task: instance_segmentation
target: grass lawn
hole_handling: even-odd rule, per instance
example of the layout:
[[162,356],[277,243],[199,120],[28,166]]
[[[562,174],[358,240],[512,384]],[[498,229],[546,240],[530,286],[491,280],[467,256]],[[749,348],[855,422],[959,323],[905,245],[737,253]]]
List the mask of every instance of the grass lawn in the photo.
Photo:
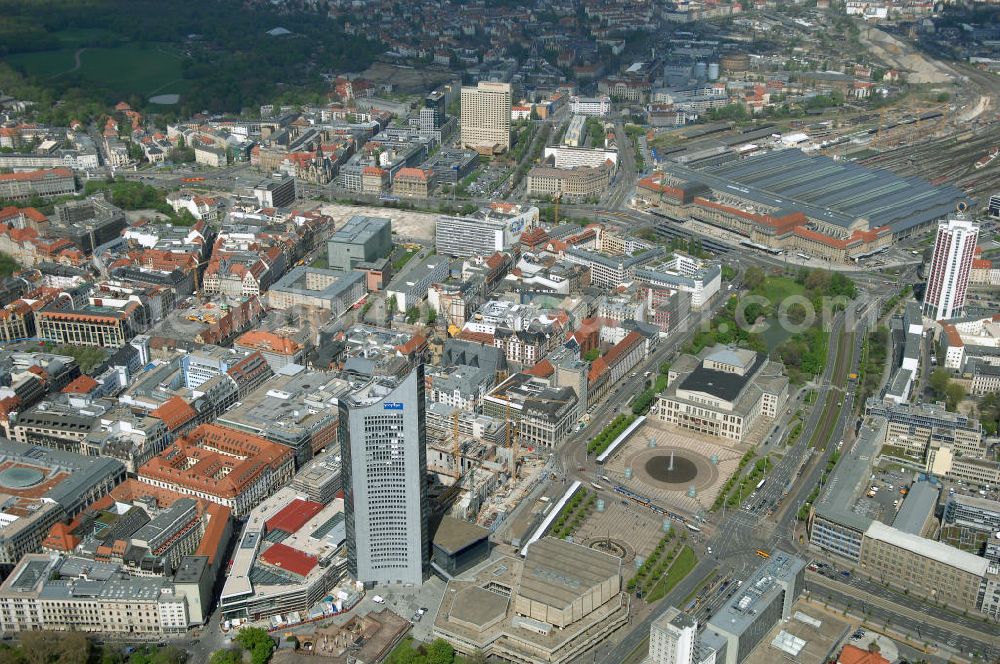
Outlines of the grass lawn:
[[117,90],[130,90],[140,94],[151,94],[155,92],[177,92],[182,82],[182,61],[179,57],[152,44],[142,48],[134,44],[128,44],[119,47],[88,49],[81,57],[81,74],[84,78]]
[[792,295],[802,295],[805,291],[804,285],[798,284],[793,278],[768,275],[765,279],[762,285],[752,291],[754,295],[760,295],[766,298],[776,307],[783,299]]
[[684,578],[693,570],[697,563],[697,558],[692,549],[686,544],[667,572],[645,597],[647,603],[652,603],[661,599],[667,594]]
[[95,367],[101,363],[109,354],[105,349],[99,347],[85,346],[62,345],[52,348],[52,344],[47,342],[46,345],[46,350],[53,353],[72,357],[76,360],[80,368],[83,373],[88,373]]
[[[95,85],[110,88],[122,94],[136,93],[144,96],[155,92],[172,93],[183,93],[182,66],[183,58],[164,46],[150,43],[143,46],[136,44],[128,44],[107,48],[88,48],[80,55],[81,67],[74,74]],[[75,47],[34,53],[25,53],[8,56],[5,60],[16,67],[21,67],[30,75],[44,78],[57,76],[74,68]],[[94,31],[70,31],[68,39],[78,44],[86,42]]]
[[13,54],[6,57],[2,60],[19,69],[23,68],[29,76],[50,77],[65,72],[74,66],[74,55],[75,49],[62,49],[60,50]]
[[401,270],[413,257],[418,252],[417,248],[412,250],[403,250],[403,253],[399,254],[392,262],[393,271],[397,272]]

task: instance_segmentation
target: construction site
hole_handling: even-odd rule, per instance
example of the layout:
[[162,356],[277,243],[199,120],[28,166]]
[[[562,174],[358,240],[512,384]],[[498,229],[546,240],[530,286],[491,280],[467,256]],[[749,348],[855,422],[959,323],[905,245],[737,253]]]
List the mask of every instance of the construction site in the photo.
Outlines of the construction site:
[[439,489],[436,499],[437,511],[494,530],[545,475],[545,462],[534,449],[520,445],[520,423],[517,409],[508,408],[507,417],[499,418],[467,411],[440,403],[431,403],[427,411],[427,467]]

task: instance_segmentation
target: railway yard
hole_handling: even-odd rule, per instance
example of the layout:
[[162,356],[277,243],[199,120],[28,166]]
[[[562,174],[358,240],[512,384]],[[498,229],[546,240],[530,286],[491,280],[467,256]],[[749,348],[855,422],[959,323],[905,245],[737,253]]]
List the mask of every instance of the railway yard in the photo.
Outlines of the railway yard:
[[955,184],[973,198],[988,196],[1000,180],[1000,105],[1000,83],[996,77],[971,68],[963,68],[960,72],[963,80],[948,88],[951,92],[947,102],[921,104],[916,100],[909,100],[878,115],[868,114],[855,132],[846,133],[841,140],[850,146],[833,146],[827,149],[827,154],[837,154],[869,166],[888,169],[904,176],[920,176],[930,179],[933,184]]

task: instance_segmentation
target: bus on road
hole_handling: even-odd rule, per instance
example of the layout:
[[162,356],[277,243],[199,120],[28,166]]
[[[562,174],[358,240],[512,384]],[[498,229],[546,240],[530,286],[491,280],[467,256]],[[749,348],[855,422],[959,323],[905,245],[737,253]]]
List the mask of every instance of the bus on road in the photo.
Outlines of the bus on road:
[[761,557],[761,558],[768,559],[770,558],[770,554],[767,552],[763,550],[757,550],[755,554]]

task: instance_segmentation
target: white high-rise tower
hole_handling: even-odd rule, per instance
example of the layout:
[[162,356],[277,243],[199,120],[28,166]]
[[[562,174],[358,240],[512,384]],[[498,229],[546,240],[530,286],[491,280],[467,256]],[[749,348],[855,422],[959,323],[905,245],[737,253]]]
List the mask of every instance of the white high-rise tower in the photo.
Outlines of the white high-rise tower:
[[960,214],[940,223],[928,273],[928,280],[923,309],[924,315],[935,320],[949,319],[961,315],[964,309],[967,289],[979,233],[979,224]]
[[481,154],[490,155],[506,152],[510,147],[510,137],[512,98],[511,86],[507,83],[491,82],[479,82],[478,87],[462,87],[461,92],[461,107],[460,111],[461,141],[462,146],[473,149]]

